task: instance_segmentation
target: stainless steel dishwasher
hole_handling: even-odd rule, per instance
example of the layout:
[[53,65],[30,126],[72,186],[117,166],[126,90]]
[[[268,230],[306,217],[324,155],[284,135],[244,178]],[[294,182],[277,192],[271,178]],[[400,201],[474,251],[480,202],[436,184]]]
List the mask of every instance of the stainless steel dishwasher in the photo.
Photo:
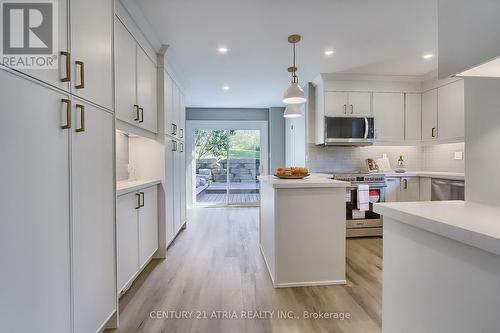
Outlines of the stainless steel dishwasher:
[[464,181],[457,180],[437,179],[432,179],[431,184],[431,201],[458,200],[464,200],[465,189],[465,185]]

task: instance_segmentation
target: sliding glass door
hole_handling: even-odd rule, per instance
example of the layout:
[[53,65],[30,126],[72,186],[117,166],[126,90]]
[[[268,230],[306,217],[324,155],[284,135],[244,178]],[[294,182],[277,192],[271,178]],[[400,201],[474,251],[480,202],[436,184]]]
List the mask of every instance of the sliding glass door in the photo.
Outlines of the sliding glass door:
[[260,122],[235,122],[220,124],[215,124],[211,122],[193,122],[191,131],[193,147],[191,155],[193,159],[193,176],[192,180],[193,202],[196,206],[258,205],[260,198],[260,189],[258,177],[262,174],[267,173],[267,124]]

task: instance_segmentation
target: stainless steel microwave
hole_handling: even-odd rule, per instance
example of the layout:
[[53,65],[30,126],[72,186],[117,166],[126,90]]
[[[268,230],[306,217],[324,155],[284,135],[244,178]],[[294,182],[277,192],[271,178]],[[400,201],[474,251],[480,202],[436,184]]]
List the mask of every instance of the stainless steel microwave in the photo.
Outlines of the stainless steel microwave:
[[374,141],[374,117],[331,117],[325,116],[325,124],[324,128],[325,134],[325,145],[333,145],[356,146],[371,145]]

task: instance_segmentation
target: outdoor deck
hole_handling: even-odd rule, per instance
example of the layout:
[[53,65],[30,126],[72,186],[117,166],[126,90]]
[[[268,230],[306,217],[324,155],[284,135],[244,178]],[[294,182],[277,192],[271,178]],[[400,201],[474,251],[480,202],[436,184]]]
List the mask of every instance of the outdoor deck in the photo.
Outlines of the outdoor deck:
[[[250,204],[254,203],[258,206],[260,198],[260,193],[229,193],[229,204]],[[226,204],[227,194],[225,193],[210,192],[204,191],[197,196],[197,203],[204,204]]]

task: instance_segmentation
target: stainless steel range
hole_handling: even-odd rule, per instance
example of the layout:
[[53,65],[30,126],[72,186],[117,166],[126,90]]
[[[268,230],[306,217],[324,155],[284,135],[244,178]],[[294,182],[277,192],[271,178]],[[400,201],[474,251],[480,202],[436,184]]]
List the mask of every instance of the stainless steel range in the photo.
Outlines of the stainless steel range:
[[[359,237],[382,236],[383,221],[381,216],[373,211],[373,203],[385,201],[385,194],[386,184],[385,175],[379,174],[371,174],[352,173],[348,174],[334,174],[333,179],[349,182],[352,184],[346,190],[346,233],[347,237]],[[365,184],[369,186],[369,209],[365,211],[359,211],[357,208],[358,185]]]

